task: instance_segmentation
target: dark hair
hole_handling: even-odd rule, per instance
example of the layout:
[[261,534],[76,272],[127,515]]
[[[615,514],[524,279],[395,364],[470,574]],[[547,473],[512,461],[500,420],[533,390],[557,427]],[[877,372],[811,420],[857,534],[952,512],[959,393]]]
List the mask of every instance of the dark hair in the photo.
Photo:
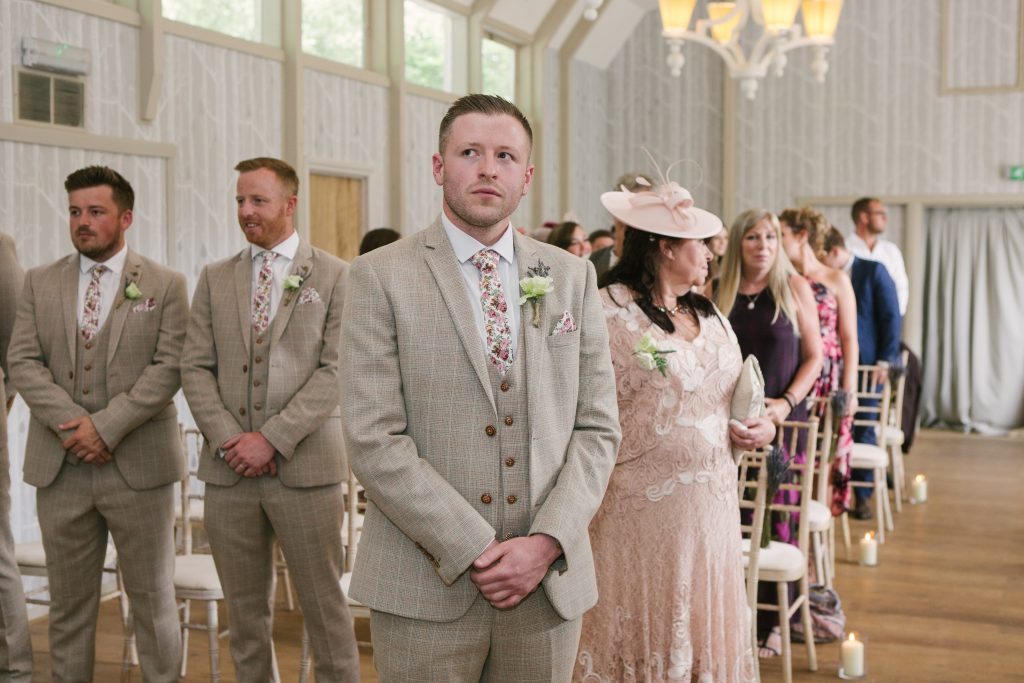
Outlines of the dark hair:
[[112,199],[121,212],[134,209],[134,191],[129,182],[118,172],[106,166],[89,166],[75,171],[67,176],[64,185],[67,192],[101,186],[109,186],[112,191]]
[[389,228],[378,228],[368,231],[362,238],[359,248],[359,255],[365,254],[378,248],[394,242],[401,238],[401,234],[394,230]]
[[565,221],[554,228],[548,237],[548,243],[561,249],[566,250],[571,245],[575,231],[579,224],[573,221]]
[[823,249],[825,253],[829,253],[836,247],[846,249],[845,240],[841,232],[833,226],[831,225],[824,238]]
[[802,207],[798,209],[786,209],[779,216],[780,223],[785,223],[790,227],[794,234],[806,233],[809,246],[816,255],[822,253],[824,240],[829,224],[823,214],[810,207]]
[[[636,172],[626,172],[617,179],[612,187],[612,191],[620,191],[623,186],[629,191],[634,192],[648,190],[656,184],[647,174]],[[643,179],[648,185],[638,182],[638,179]]]
[[443,154],[451,128],[455,120],[460,116],[473,113],[478,113],[491,116],[502,115],[509,115],[516,119],[523,126],[532,149],[533,136],[531,127],[525,115],[512,103],[496,95],[487,95],[475,93],[466,95],[456,100],[450,107],[442,119],[439,130],[439,151]]
[[605,237],[612,238],[613,236],[612,231],[605,229],[597,229],[590,233],[588,239],[592,242],[600,238]]
[[858,221],[858,218],[861,213],[866,213],[870,211],[870,203],[881,201],[873,197],[862,197],[854,202],[851,209],[851,217],[855,225]]
[[282,184],[289,195],[298,195],[299,180],[295,169],[287,163],[279,159],[268,157],[257,157],[239,162],[233,169],[241,174],[263,169],[271,170]]
[[[660,248],[660,243],[663,239],[672,245],[683,238],[662,237],[636,228],[630,228],[625,234],[622,257],[606,274],[600,286],[621,283],[634,292],[634,300],[647,317],[655,324],[670,334],[676,329],[669,315],[654,305],[652,291],[655,284]],[[708,318],[717,317],[715,307],[707,298],[691,290],[676,299],[676,303],[684,313],[692,313],[696,316]],[[615,302],[621,306],[623,302]]]

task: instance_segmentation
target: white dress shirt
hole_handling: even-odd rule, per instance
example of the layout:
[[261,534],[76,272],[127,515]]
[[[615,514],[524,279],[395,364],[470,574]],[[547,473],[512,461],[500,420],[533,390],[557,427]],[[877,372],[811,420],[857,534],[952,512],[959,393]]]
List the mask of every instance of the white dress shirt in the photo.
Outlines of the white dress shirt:
[[472,257],[482,249],[492,249],[500,255],[497,268],[508,308],[512,351],[514,360],[517,345],[520,316],[518,274],[515,259],[513,232],[510,222],[501,238],[491,247],[482,244],[472,237],[458,228],[442,212],[441,222],[459,262],[474,316],[483,347],[487,348],[485,325],[481,302],[480,271],[472,262]]
[[87,289],[92,279],[92,268],[97,265],[102,265],[109,269],[100,276],[100,304],[97,330],[101,330],[114,304],[127,256],[127,244],[119,252],[104,262],[100,263],[80,253],[80,270],[77,297],[78,302],[77,313],[77,321],[80,328],[83,320],[85,301]]
[[[289,275],[300,243],[300,239],[297,233],[293,232],[289,237],[269,250],[279,255],[272,263],[272,277],[270,306],[268,321],[273,321],[279,304],[283,295],[284,280]],[[251,245],[252,271],[251,292],[254,296],[256,291],[258,276],[263,264],[262,254],[267,250],[254,244]],[[253,305],[250,300],[250,310]]]
[[849,250],[853,255],[868,260],[877,261],[885,267],[895,283],[901,317],[905,316],[909,299],[909,280],[901,251],[894,243],[882,238],[878,238],[873,249],[869,248],[866,242],[855,233],[853,233],[845,240]]

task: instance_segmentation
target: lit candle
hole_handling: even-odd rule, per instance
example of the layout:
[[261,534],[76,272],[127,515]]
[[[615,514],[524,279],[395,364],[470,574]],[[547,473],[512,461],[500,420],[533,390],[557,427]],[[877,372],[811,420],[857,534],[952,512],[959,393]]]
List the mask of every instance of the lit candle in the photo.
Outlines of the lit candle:
[[856,633],[851,633],[848,639],[844,641],[841,646],[841,657],[843,672],[846,677],[859,677],[864,675],[865,671],[865,652],[864,643],[856,639]]
[[860,564],[864,566],[876,566],[878,563],[878,549],[877,542],[874,537],[874,532],[868,532],[860,542]]
[[913,483],[911,495],[915,502],[921,503],[927,501],[928,487],[928,482],[924,474],[917,474]]

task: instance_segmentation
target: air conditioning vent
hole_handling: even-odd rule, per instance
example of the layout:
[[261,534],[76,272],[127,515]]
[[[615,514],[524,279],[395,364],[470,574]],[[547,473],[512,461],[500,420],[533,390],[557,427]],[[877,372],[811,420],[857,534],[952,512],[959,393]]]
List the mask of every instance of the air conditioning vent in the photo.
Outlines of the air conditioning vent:
[[79,128],[84,128],[85,84],[84,79],[68,76],[58,75],[27,69],[18,69],[16,81],[17,85],[15,96],[16,119],[20,121],[49,124]]

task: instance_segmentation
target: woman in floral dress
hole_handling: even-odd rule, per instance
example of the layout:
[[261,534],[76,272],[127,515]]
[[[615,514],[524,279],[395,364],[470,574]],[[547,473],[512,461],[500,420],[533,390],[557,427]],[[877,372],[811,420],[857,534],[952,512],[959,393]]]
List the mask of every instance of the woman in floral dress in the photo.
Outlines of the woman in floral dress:
[[608,275],[610,284],[602,292],[615,371],[623,440],[604,501],[591,524],[599,597],[598,605],[585,615],[574,680],[587,683],[664,681],[743,683],[755,680],[740,546],[737,471],[729,445],[752,449],[770,442],[776,430],[768,418],[747,419],[744,429],[729,425],[729,404],[743,361],[729,324],[708,300],[690,289],[705,282],[710,253],[702,240],[720,232],[722,223],[710,213],[695,208],[688,192],[674,183],[666,183],[652,191],[606,193],[601,200],[611,213],[629,226],[621,260]]

